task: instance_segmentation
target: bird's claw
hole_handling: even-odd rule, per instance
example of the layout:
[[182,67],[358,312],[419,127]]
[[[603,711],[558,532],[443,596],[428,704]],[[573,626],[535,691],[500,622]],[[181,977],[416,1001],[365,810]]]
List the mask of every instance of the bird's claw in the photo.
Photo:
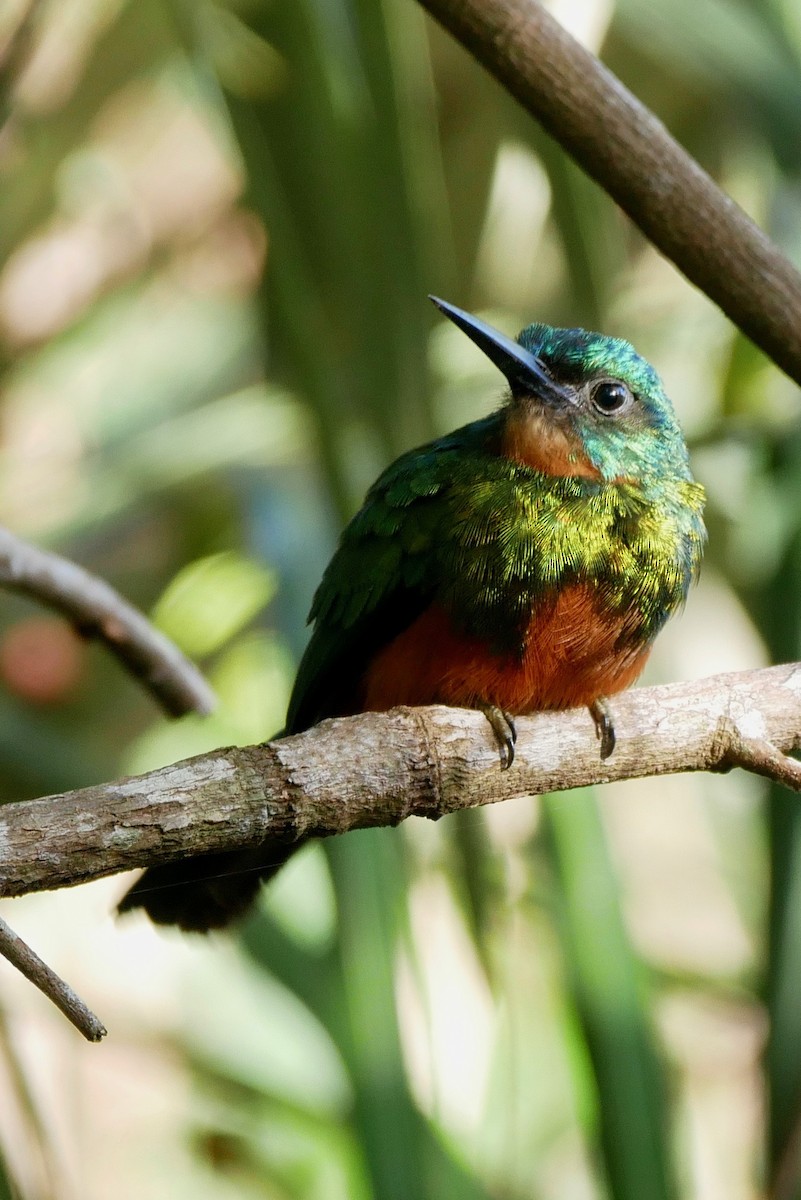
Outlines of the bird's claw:
[[600,757],[603,762],[610,757],[614,750],[616,742],[616,737],[612,712],[608,700],[604,697],[599,697],[588,707],[594,722],[596,734],[600,741]]
[[490,725],[493,731],[499,748],[502,770],[509,769],[514,761],[517,735],[514,719],[511,714],[495,705],[482,705],[481,709]]

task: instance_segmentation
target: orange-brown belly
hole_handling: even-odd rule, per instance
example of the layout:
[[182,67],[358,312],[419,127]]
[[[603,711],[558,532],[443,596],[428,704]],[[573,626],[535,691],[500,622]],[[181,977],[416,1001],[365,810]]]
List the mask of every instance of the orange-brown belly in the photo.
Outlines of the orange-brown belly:
[[573,585],[533,612],[522,656],[492,654],[479,639],[454,630],[447,614],[435,604],[373,659],[365,675],[363,705],[366,710],[383,711],[394,706],[439,703],[470,707],[491,703],[516,714],[591,704],[597,697],[616,693],[631,684],[643,669],[651,646],[618,646],[623,624],[621,616],[600,611],[594,590],[586,585]]

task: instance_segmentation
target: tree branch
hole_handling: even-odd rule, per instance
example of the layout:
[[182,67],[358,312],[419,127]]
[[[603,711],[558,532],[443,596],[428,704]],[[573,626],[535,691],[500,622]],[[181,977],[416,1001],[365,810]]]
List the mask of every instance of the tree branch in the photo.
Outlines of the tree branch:
[[801,384],[801,275],[750,218],[729,198],[671,136],[659,120],[624,87],[617,77],[574,40],[536,0],[420,0],[421,4],[527,109],[593,179],[616,201],[660,251],[717,304],[741,330],[795,380]]
[[88,1041],[99,1042],[106,1034],[106,1028],[77,995],[4,921],[0,918],[0,953],[56,1005]]
[[[710,677],[699,682],[633,690],[619,695],[611,705],[617,736],[616,752],[603,762],[587,709],[520,718],[513,768],[501,771],[497,745],[481,713],[440,707],[404,708],[327,721],[302,734],[257,746],[223,748],[140,776],[31,801],[7,804],[0,811],[0,897],[73,885],[137,867],[152,866],[200,854],[255,847],[271,841],[281,845],[364,827],[396,825],[411,814],[435,819],[456,810],[525,795],[562,790],[609,781],[685,771],[725,770],[738,765],[801,792],[801,763],[787,755],[801,743],[801,662],[762,670]],[[59,1006],[89,1040],[98,1041],[106,1033],[101,1023],[63,981],[0,920],[0,951]]]
[[284,843],[366,827],[395,825],[410,815],[436,818],[458,809],[597,783],[669,773],[745,767],[801,791],[801,766],[786,755],[801,743],[801,663],[748,672],[715,676],[701,681],[627,691],[612,702],[618,744],[611,758],[602,763],[590,716],[585,709],[520,717],[514,767],[500,771],[497,745],[480,712],[434,707],[365,714],[326,722],[302,734],[259,746],[224,748],[137,777],[36,800],[9,804],[0,809],[0,897],[67,886],[130,869],[177,860],[192,855],[258,846],[268,840]]
[[[70,561],[37,548],[0,527],[0,586],[37,600],[68,618],[83,637],[99,637],[130,673],[137,677],[170,715],[179,716],[192,711],[207,715],[215,706],[214,693],[193,664],[137,610],[107,584]],[[3,921],[0,919],[0,954],[48,996],[89,1041],[99,1041],[107,1032],[99,1020],[68,985]],[[0,831],[0,865],[3,853],[2,835]]]
[[100,639],[129,672],[141,681],[169,715],[178,716],[194,711],[206,715],[216,707],[214,693],[198,670],[169,639],[152,625],[144,615],[126,601],[109,585],[72,562],[21,540],[7,530],[0,528],[0,586],[27,596],[57,611],[70,620],[83,637]]

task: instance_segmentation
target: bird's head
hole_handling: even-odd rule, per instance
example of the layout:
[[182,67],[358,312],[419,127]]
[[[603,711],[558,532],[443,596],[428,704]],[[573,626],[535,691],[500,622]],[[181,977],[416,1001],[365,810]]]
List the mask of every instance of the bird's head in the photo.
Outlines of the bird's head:
[[514,341],[474,316],[432,297],[436,305],[483,350],[507,378],[511,390],[506,407],[507,453],[537,469],[559,475],[576,474],[607,480],[629,479],[643,482],[691,478],[685,442],[671,403],[654,368],[623,340],[579,329],[561,329],[542,324],[531,324]]

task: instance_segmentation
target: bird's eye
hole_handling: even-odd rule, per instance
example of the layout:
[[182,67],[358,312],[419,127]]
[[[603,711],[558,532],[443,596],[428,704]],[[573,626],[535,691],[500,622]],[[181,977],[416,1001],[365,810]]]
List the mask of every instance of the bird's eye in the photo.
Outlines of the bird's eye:
[[594,388],[592,394],[592,401],[595,408],[604,415],[611,416],[617,415],[629,406],[633,398],[629,388],[623,383],[619,381],[603,381]]

